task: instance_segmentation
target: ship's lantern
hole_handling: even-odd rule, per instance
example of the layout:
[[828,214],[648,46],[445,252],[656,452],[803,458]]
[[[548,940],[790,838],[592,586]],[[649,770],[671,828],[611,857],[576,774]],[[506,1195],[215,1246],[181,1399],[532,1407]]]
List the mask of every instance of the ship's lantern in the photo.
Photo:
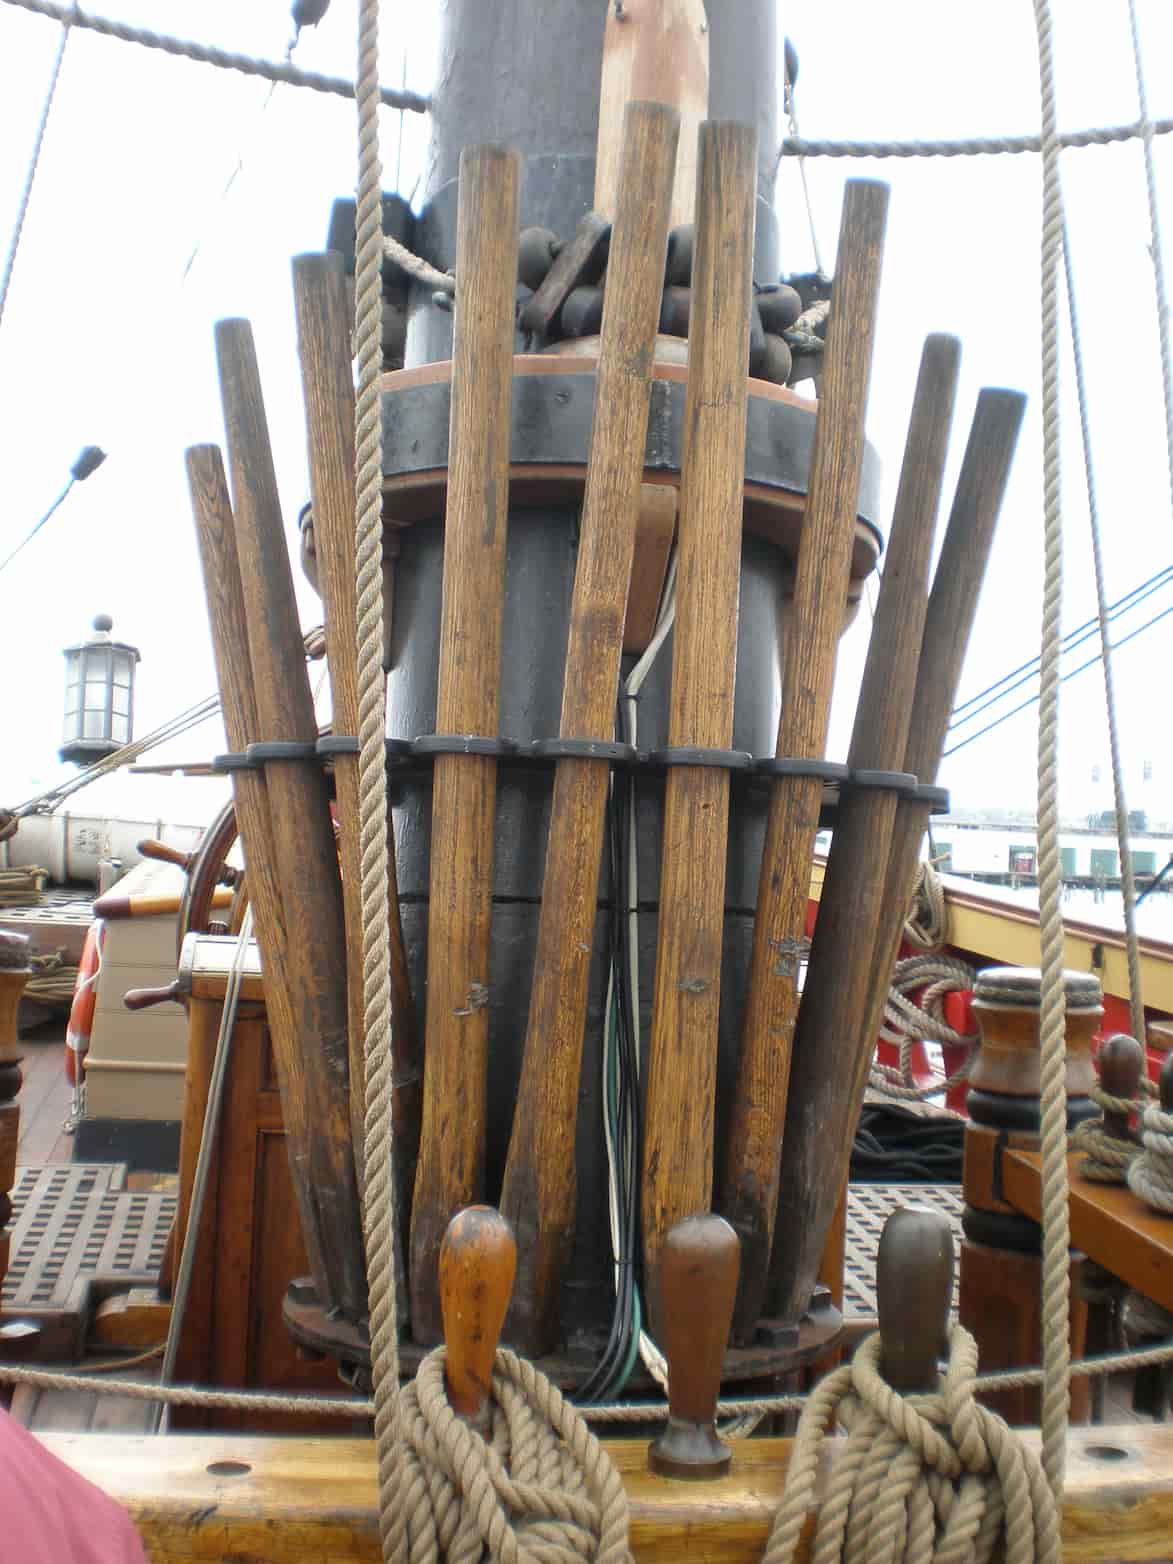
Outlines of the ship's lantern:
[[62,760],[86,765],[118,750],[132,738],[135,671],[140,655],[136,647],[111,639],[112,619],[107,615],[98,615],[93,622],[94,635],[88,640],[65,649],[66,689]]

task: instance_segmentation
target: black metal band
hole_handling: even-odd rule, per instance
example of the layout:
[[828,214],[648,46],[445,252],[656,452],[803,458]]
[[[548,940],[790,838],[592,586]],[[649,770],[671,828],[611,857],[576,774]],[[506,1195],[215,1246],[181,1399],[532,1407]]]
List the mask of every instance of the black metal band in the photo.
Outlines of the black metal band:
[[273,761],[315,761],[317,757],[317,740],[313,741],[260,741],[249,744],[245,750],[249,763],[254,766]]
[[920,786],[919,780],[914,774],[902,772],[867,769],[851,769],[848,785],[855,789],[895,792],[899,796],[912,796]]
[[738,772],[752,770],[755,759],[748,752],[728,749],[682,746],[674,746],[646,753],[646,763],[653,767],[698,766]]
[[950,808],[950,794],[947,788],[927,783],[920,783],[908,796],[913,802],[928,803],[930,815],[948,813]]
[[518,744],[506,738],[455,734],[430,734],[417,737],[411,744],[411,753],[418,756],[445,754],[458,754],[484,756],[500,758],[517,755]]
[[211,769],[215,772],[229,774],[235,771],[256,769],[255,764],[245,752],[229,752],[213,756],[211,763]]
[[793,757],[763,757],[754,762],[757,773],[767,777],[794,777],[819,779],[825,783],[841,784],[847,781],[851,775],[849,767],[844,764],[809,758]]
[[528,745],[528,754],[535,759],[558,759],[567,758],[601,760],[624,766],[634,766],[640,759],[639,752],[634,746],[616,741],[587,739],[559,738],[535,740]]
[[355,735],[329,734],[319,738],[316,745],[316,753],[320,758],[327,759],[340,754],[355,754],[359,752],[360,744],[358,739]]

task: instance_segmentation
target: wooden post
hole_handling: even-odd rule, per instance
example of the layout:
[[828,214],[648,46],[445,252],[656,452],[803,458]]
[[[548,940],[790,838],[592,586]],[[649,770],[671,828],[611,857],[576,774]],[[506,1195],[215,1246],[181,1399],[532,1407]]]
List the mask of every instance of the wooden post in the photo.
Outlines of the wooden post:
[[[266,760],[264,770],[286,934],[286,972],[310,1102],[310,1174],[322,1215],[321,1232],[329,1286],[323,1305],[356,1320],[366,1313],[366,1284],[360,1208],[349,1126],[348,1056],[343,911],[336,848],[324,775],[317,760]],[[221,321],[215,333],[236,527],[236,540],[260,741],[304,744],[316,741],[317,733],[251,329],[246,321]]]
[[[314,1176],[312,1081],[301,1058],[305,1039],[295,1018],[287,959],[287,938],[269,800],[262,772],[243,768],[232,775],[237,826],[246,857],[251,901],[265,976],[266,1004],[281,1095],[291,1173],[311,1270],[324,1296],[330,1296],[322,1213]],[[196,446],[185,453],[227,741],[238,754],[261,734],[249,662],[247,621],[233,516],[220,452],[214,446]],[[180,1155],[194,1168],[202,1126],[202,1109],[197,1123],[186,1120]]]
[[[486,146],[465,149],[460,162],[456,303],[437,711],[437,734],[497,738],[504,585],[520,159],[506,148]],[[425,1073],[420,1148],[411,1229],[410,1280],[413,1336],[429,1344],[440,1339],[441,1323],[436,1277],[440,1245],[454,1210],[479,1200],[483,1178],[488,1032],[488,969],[494,853],[496,759],[477,753],[437,753],[434,758],[428,946]]]
[[30,943],[27,937],[0,930],[0,1285],[8,1272],[10,1235],[7,1229],[12,1213],[10,1195],[15,1179],[20,1113],[17,1099],[21,1084],[21,1056],[17,1035],[17,1010],[22,993],[31,974]]
[[716,1433],[715,1415],[736,1290],[740,1253],[736,1234],[727,1222],[713,1214],[699,1214],[673,1226],[662,1245],[661,1275],[664,1309],[663,1343],[668,1361],[670,1414],[667,1426],[648,1448],[649,1469],[663,1476],[686,1480],[703,1480],[723,1476],[729,1469],[733,1451]]
[[[792,608],[786,634],[782,705],[776,750],[778,759],[820,761],[825,747],[836,652],[848,587],[864,441],[864,424],[888,195],[886,185],[850,180],[845,192],[833,306],[826,351],[825,393],[818,410]],[[738,1337],[753,1326],[762,1296],[777,1196],[779,1143],[784,1122],[801,950],[809,889],[810,864],[822,798],[821,777],[803,774],[799,772],[772,781],[742,1034],[742,1048],[720,1204],[743,1243],[741,1293],[734,1325]]]
[[947,1216],[925,1207],[907,1206],[892,1213],[885,1223],[877,1251],[876,1292],[882,1351],[881,1371],[889,1386],[902,1394],[932,1392],[939,1386],[938,1360],[945,1355],[954,1284],[955,1256],[953,1233]]
[[[928,606],[903,770],[931,784],[938,771],[999,512],[1003,500],[1027,399],[1020,392],[986,387],[979,394]],[[911,897],[921,845],[932,807],[925,799],[903,798],[897,803],[883,903],[892,911],[887,946],[876,961],[868,1015],[869,1035],[877,1033]]]
[[[883,894],[897,794],[891,787],[843,786],[797,1025],[780,1163],[779,1199],[772,1278],[795,1278],[771,1298],[771,1309],[790,1322],[806,1307],[848,1162],[852,1134],[874,1045],[865,1032],[875,947],[885,932]],[[851,772],[899,773],[905,750],[927,604],[929,570],[960,362],[960,345],[951,337],[935,336],[926,341],[915,394],[884,573],[848,756]],[[752,1310],[741,1323],[752,1329]]]
[[[292,265],[306,415],[317,566],[324,607],[334,733],[358,736],[358,667],[356,637],[354,398],[343,257],[331,254],[299,256]],[[388,904],[390,944],[393,1081],[392,1113],[397,1212],[406,1239],[418,1143],[422,1085],[416,1021],[405,954],[398,894],[393,821],[388,810]],[[350,1114],[355,1158],[361,1182],[365,1131],[365,1028],[362,963],[362,912],[358,752],[335,756],[334,771],[339,823],[346,936],[350,1079]]]
[[[732,739],[740,565],[748,347],[756,181],[756,131],[735,123],[709,122],[701,129],[697,186],[697,227],[679,526],[677,595],[668,737],[670,748],[727,751]],[[669,769],[665,793],[660,902],[648,1072],[643,1189],[644,1258],[654,1330],[662,1321],[657,1282],[658,1251],[670,1226],[711,1206],[713,1127],[730,773],[718,756],[718,765],[676,764]]]
[[698,132],[708,113],[709,83],[709,30],[704,0],[625,0],[622,9],[608,3],[604,36],[594,198],[594,208],[610,217],[618,211],[623,141],[620,131],[630,100],[652,101],[676,108],[680,117],[670,201],[669,226],[692,222],[695,206]]
[[439,1282],[446,1351],[445,1375],[449,1401],[458,1415],[478,1426],[484,1425],[497,1346],[510,1297],[516,1266],[516,1245],[508,1222],[493,1208],[469,1207],[452,1218],[440,1249]]
[[[573,741],[611,738],[644,463],[651,371],[668,232],[668,210],[677,134],[677,115],[661,104],[630,103],[625,118],[624,159],[610,256],[590,454],[587,470],[566,659],[560,737]],[[540,1355],[554,1346],[558,1291],[569,1256],[575,1215],[575,1124],[610,767],[610,760],[566,757],[556,763],[532,991],[522,1071],[502,1192],[502,1209],[518,1236],[520,1271],[507,1336],[529,1355]]]

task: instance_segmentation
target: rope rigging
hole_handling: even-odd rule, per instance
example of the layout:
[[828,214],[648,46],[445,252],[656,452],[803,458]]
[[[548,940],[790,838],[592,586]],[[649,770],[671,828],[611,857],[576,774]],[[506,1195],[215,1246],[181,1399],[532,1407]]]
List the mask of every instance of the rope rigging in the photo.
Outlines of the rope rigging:
[[[49,0],[2,0],[7,4],[55,21],[95,32],[100,35],[235,72],[345,98],[355,98],[356,85],[343,79],[300,70],[290,64],[264,60],[199,44],[88,13],[75,7],[54,4]],[[378,86],[378,100],[383,106],[418,113],[428,113],[432,104],[426,95]]]

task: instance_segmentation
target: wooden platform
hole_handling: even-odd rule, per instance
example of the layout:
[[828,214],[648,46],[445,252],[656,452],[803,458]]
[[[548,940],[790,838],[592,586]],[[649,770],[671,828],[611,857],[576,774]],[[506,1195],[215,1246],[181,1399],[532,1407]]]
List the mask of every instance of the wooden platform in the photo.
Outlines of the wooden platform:
[[[376,1516],[376,1466],[370,1440],[172,1436],[164,1440],[61,1433],[43,1437],[48,1448],[130,1510],[155,1564],[188,1564],[193,1558],[250,1560],[250,1564],[293,1564],[297,1561],[328,1560],[333,1564],[376,1564],[381,1557]],[[718,1564],[758,1564],[783,1489],[790,1446],[786,1440],[737,1441],[732,1472],[724,1479],[683,1484],[652,1476],[647,1470],[646,1442],[622,1439],[609,1446],[631,1501],[631,1546],[636,1561],[698,1560]],[[1153,1428],[1073,1430],[1069,1436],[1062,1553],[1066,1561],[1168,1561],[1173,1530],[1173,1429]]]

